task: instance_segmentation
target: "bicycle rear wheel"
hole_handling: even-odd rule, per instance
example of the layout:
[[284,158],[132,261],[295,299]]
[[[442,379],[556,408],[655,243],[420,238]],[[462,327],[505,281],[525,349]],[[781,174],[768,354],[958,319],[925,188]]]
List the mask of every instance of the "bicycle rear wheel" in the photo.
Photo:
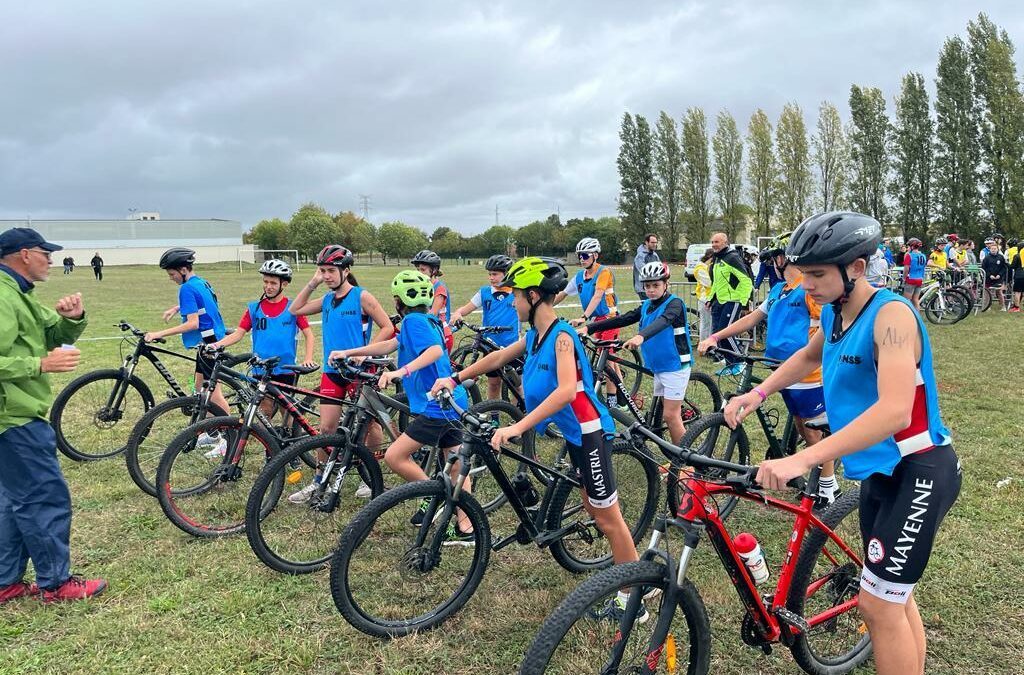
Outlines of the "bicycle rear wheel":
[[[722,413],[715,413],[700,418],[689,427],[680,442],[681,447],[691,448],[703,455],[717,459],[742,464],[750,464],[750,451],[749,440],[742,425],[733,430],[729,428]],[[691,470],[689,466],[672,462],[667,480],[668,507],[674,516],[684,495],[680,482],[685,480],[685,476],[682,472]],[[726,518],[736,506],[738,497],[730,496],[717,499],[718,509],[721,518]],[[726,475],[708,470],[705,475],[724,477]]]
[[[546,526],[549,531],[568,526],[574,526],[565,536],[550,545],[550,551],[555,560],[568,571],[579,574],[607,567],[612,564],[611,550],[606,538],[584,507],[581,490],[563,480],[557,487],[549,508]],[[650,526],[658,506],[660,494],[660,479],[656,462],[624,440],[613,441],[612,462],[619,498],[618,505],[630,530],[634,543],[638,543]]]
[[[786,608],[813,623],[813,617],[856,598],[860,591],[861,562],[847,556],[819,528],[807,534],[798,557]],[[838,675],[849,672],[867,660],[871,652],[871,641],[859,609],[855,607],[813,626],[809,632],[799,634],[790,648],[795,660],[805,671],[814,675]],[[855,515],[859,502],[859,487],[852,487],[820,514],[821,521],[857,551],[860,540],[859,521]]]
[[[655,672],[685,673],[699,675],[709,672],[711,649],[711,630],[707,610],[696,588],[688,578],[679,589],[678,600],[673,606],[666,606],[666,592],[669,586],[667,566],[649,561],[636,561],[598,572],[571,592],[543,623],[525,654],[519,673],[523,675],[641,672],[645,665]],[[655,589],[663,591],[655,599],[643,601],[648,617],[632,622],[609,615],[608,608],[614,603],[620,590],[633,596],[646,594]],[[673,614],[666,639],[649,651],[654,631],[669,612]],[[614,661],[612,649],[622,645],[622,654]]]
[[[384,488],[379,465],[371,452],[361,445],[350,445],[346,435],[320,435],[298,441],[274,457],[257,479],[248,497],[245,516],[245,529],[251,548],[258,558],[271,569],[288,574],[302,574],[314,572],[325,567],[339,541],[342,530],[366,501],[355,496],[361,482],[369,486],[373,497],[379,496]],[[268,505],[275,492],[280,496],[279,485],[284,484],[293,495],[314,482],[315,471],[306,466],[302,457],[318,458],[320,476],[315,490],[304,502],[294,503],[287,499],[280,499],[268,509]],[[332,450],[340,446],[335,461],[327,472],[323,458],[329,460]]]
[[722,395],[715,379],[709,374],[695,370],[691,367],[690,377],[681,411],[684,424],[688,424],[705,415],[720,411],[722,407]]
[[488,562],[491,542],[487,518],[479,504],[470,494],[462,493],[458,505],[468,516],[473,528],[473,540],[445,546],[447,526],[457,522],[454,512],[450,518],[424,518],[421,525],[411,525],[411,517],[420,512],[421,503],[428,505],[428,513],[442,513],[448,498],[445,485],[437,480],[409,483],[386,492],[369,503],[346,527],[331,560],[330,584],[332,597],[340,613],[355,628],[371,636],[383,638],[399,637],[439,626],[466,604],[479,585]]
[[[258,428],[249,428],[247,440],[242,444],[243,422],[233,416],[206,419],[184,430],[173,440],[161,459],[157,474],[156,489],[161,508],[172,523],[189,534],[199,537],[216,537],[240,532],[244,529],[246,504],[256,478],[269,458],[280,451],[275,440]],[[283,480],[278,480],[268,492],[264,508],[268,512],[277,502],[283,488]],[[229,460],[236,454],[241,456],[234,462]]]

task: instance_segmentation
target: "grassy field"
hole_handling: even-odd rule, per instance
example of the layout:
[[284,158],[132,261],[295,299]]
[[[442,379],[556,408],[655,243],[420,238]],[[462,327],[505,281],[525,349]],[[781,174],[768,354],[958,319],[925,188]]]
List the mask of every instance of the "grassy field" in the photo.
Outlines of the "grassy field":
[[[61,458],[74,500],[72,567],[77,573],[106,576],[111,587],[93,602],[47,607],[32,599],[0,607],[0,673],[178,673],[511,673],[542,620],[581,579],[562,570],[547,554],[531,547],[511,547],[495,554],[480,589],[463,612],[438,631],[390,642],[375,641],[349,627],[334,608],[325,573],[292,578],[268,571],[252,554],[244,536],[212,540],[193,540],[166,521],[156,501],[145,496],[130,482],[121,459],[79,465]],[[944,412],[966,472],[961,498],[945,521],[929,570],[917,593],[929,635],[928,673],[1021,673],[1024,660],[1024,600],[1015,594],[1024,579],[1024,478],[1020,451],[1024,428],[1024,387],[1019,365],[1024,362],[1024,318],[994,311],[951,327],[930,327]],[[147,329],[157,329],[163,309],[175,304],[176,289],[158,268],[108,268],[105,282],[95,283],[86,267],[64,277],[58,268],[49,282],[39,285],[39,297],[50,304],[61,294],[82,290],[90,324],[81,346],[84,356],[80,372],[119,365],[119,343],[113,323],[123,318]],[[712,552],[704,546],[691,569],[712,615],[715,673],[797,672],[787,650],[778,649],[768,657],[741,644],[739,603]],[[232,324],[261,289],[257,274],[240,274],[226,265],[197,269],[218,290],[226,320]],[[447,274],[456,304],[465,302],[485,278],[481,268],[453,268]],[[784,527],[750,506],[734,515],[736,531],[772,532]],[[361,282],[383,300],[395,267],[357,269]],[[770,561],[777,566],[782,556],[781,543],[761,537]],[[625,269],[618,284],[624,298],[634,298]],[[144,374],[158,393],[165,389],[149,368]],[[55,391],[71,378],[54,378]],[[1013,481],[1001,489],[996,482],[1009,477]],[[300,284],[312,271],[309,267],[298,276]]]

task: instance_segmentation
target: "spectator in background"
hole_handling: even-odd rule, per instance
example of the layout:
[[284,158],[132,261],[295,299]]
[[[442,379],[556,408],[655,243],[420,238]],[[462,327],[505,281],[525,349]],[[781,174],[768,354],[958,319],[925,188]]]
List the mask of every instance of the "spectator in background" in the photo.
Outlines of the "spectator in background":
[[881,247],[887,264],[890,269],[896,266],[894,256],[892,251],[890,238],[886,237],[881,242]]
[[94,274],[96,280],[101,281],[103,277],[102,270],[104,262],[97,250],[91,260],[91,264]]
[[965,264],[968,265],[978,264],[978,259],[975,253],[975,242],[972,240],[967,240],[964,242]]
[[958,235],[954,233],[951,233],[946,236],[947,243],[944,249],[947,259],[950,260],[953,252],[959,240]]
[[769,293],[773,287],[779,283],[783,283],[785,280],[781,278],[773,264],[766,264],[763,262],[759,265],[759,269],[753,284],[754,291],[758,291],[766,278],[768,280],[769,288]]
[[62,261],[63,269],[63,273],[66,275],[70,274],[71,270],[71,258],[66,256]]
[[903,296],[911,301],[916,309],[920,310],[919,301],[920,294],[928,258],[920,250],[924,244],[919,238],[910,238],[904,247],[906,251],[903,262]]
[[[56,436],[46,417],[52,401],[49,373],[74,371],[80,360],[80,350],[70,346],[84,331],[86,323],[81,294],[69,295],[57,301],[55,310],[40,303],[34,293],[35,284],[49,279],[52,252],[62,249],[29,228],[12,228],[0,234],[0,312],[5,318],[0,324],[0,450],[0,604],[38,593],[44,602],[79,600],[101,593],[108,584],[102,579],[87,580],[70,573],[71,496],[56,455]],[[31,585],[23,580],[30,558],[34,566],[36,582]]]
[[[752,296],[753,282],[741,252],[730,244],[726,233],[718,232],[712,236],[713,263],[711,267],[711,305],[713,329],[716,333],[738,319],[741,309],[746,306]],[[716,374],[738,374],[743,367],[732,354],[725,354],[726,363]],[[740,351],[739,344],[731,337],[720,342],[725,349],[736,352]]]
[[867,265],[865,275],[870,285],[876,288],[886,288],[888,281],[888,276],[889,266],[886,260],[882,247],[881,246],[874,251],[869,259]]
[[643,283],[639,281],[639,272],[648,262],[656,262],[661,260],[657,252],[659,242],[656,234],[650,233],[646,235],[643,243],[637,249],[633,263],[633,277],[634,289],[641,301],[647,300],[647,296],[643,287]]
[[711,298],[711,287],[710,262],[714,254],[713,249],[709,248],[705,252],[700,261],[694,268],[694,277],[697,284],[696,293],[699,322],[699,333],[701,342],[711,335],[712,327]]
[[988,252],[981,264],[985,274],[985,284],[989,289],[994,301],[999,301],[1003,312],[1008,310],[1008,304],[1004,296],[1004,291],[1009,269],[1005,258],[999,248],[998,244],[992,237],[985,241]]

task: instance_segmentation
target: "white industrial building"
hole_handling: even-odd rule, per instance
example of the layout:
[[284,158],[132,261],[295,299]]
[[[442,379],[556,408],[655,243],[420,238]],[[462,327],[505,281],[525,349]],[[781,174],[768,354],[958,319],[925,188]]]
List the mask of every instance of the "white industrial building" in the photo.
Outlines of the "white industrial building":
[[183,246],[197,250],[197,263],[230,262],[252,262],[254,253],[252,245],[243,245],[241,224],[237,221],[221,219],[162,219],[157,212],[135,212],[129,219],[19,220],[0,220],[0,231],[15,227],[32,227],[48,240],[63,246],[65,250],[53,254],[53,264],[60,267],[63,257],[72,256],[77,266],[86,266],[97,251],[106,265],[157,264],[163,251],[173,246]]

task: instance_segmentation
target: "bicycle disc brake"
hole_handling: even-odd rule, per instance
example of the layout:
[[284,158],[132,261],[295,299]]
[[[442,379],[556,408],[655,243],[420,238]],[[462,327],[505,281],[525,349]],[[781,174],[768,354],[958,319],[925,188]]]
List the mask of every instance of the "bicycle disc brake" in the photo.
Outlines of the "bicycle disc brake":
[[399,562],[397,566],[398,571],[402,578],[408,581],[416,581],[422,576],[430,572],[437,567],[440,561],[440,557],[439,552],[433,552],[423,547],[416,547],[407,551]]

